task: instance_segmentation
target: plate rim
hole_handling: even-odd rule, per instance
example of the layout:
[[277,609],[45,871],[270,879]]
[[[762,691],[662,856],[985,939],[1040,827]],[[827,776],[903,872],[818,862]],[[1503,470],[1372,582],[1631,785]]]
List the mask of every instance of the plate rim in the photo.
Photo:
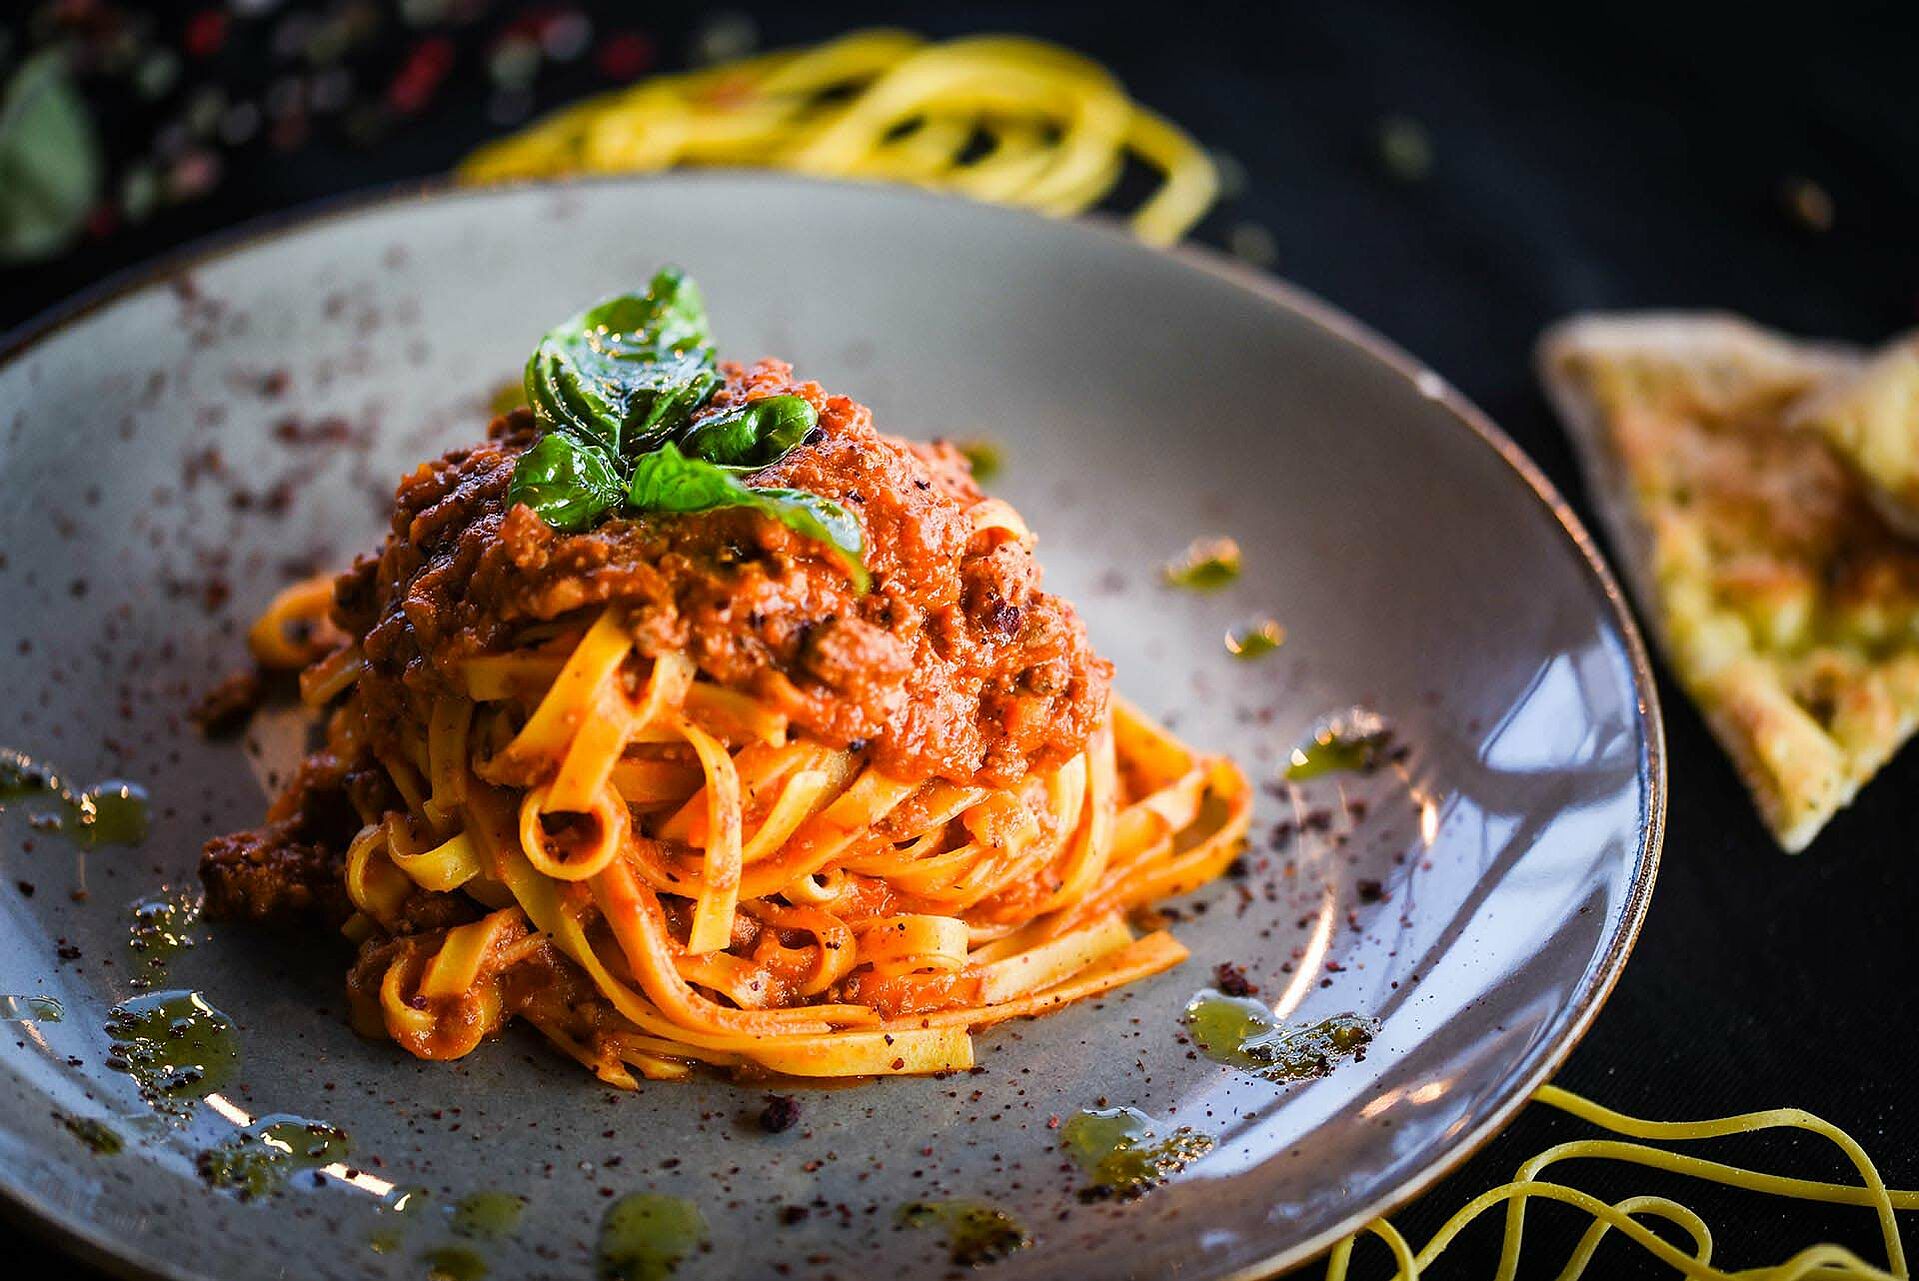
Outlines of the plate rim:
[[[1155,246],[1134,237],[1118,218],[1098,213],[1062,219],[940,191],[892,183],[860,183],[776,171],[721,167],[646,174],[601,174],[469,184],[448,175],[399,180],[303,203],[241,221],[114,272],[0,333],[0,374],[59,332],[144,289],[165,284],[200,267],[328,224],[413,203],[441,203],[521,192],[750,182],[768,185],[860,190],[866,197],[960,205],[1013,222],[1038,222],[1171,260],[1302,318],[1386,367],[1497,455],[1546,510],[1597,584],[1627,655],[1642,743],[1636,774],[1645,781],[1639,840],[1620,921],[1590,980],[1575,994],[1567,1027],[1439,1157],[1321,1231],[1223,1275],[1219,1281],[1264,1281],[1320,1257],[1336,1243],[1413,1202],[1458,1169],[1508,1126],[1540,1086],[1551,1080],[1587,1034],[1619,981],[1644,925],[1661,860],[1668,799],[1668,775],[1663,714],[1647,646],[1623,590],[1593,535],[1541,467],[1480,408],[1431,367],[1365,323],[1303,287],[1198,243]],[[200,1274],[132,1257],[80,1215],[52,1205],[10,1172],[0,1168],[0,1215],[103,1271],[127,1278],[197,1278]]]
[[1645,747],[1640,770],[1649,783],[1639,849],[1619,928],[1593,980],[1575,999],[1574,1015],[1563,1035],[1451,1149],[1418,1173],[1310,1240],[1223,1276],[1220,1281],[1267,1281],[1318,1257],[1346,1237],[1416,1200],[1466,1163],[1513,1121],[1539,1087],[1549,1082],[1584,1039],[1619,980],[1641,933],[1662,857],[1668,784],[1663,713],[1650,657],[1631,606],[1597,541],[1543,469],[1481,409],[1429,366],[1363,322],[1290,281],[1256,270],[1208,246],[1174,245],[1161,251],[1199,270],[1283,306],[1365,351],[1440,405],[1498,455],[1550,513],[1598,583],[1627,651]]

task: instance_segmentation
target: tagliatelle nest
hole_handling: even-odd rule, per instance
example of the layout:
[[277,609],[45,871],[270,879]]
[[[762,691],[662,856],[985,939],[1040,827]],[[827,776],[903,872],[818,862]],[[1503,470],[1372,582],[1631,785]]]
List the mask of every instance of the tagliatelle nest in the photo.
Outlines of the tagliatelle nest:
[[1205,151],[1177,127],[1131,100],[1113,77],[1097,63],[1055,45],[1021,37],[981,35],[934,44],[902,31],[871,29],[801,50],[778,51],[685,74],[659,76],[573,105],[472,153],[457,171],[462,181],[486,182],[587,173],[644,173],[685,166],[763,167],[824,176],[906,182],[1059,216],[1076,215],[1111,192],[1129,154],[1160,173],[1160,186],[1129,218],[1136,235],[1155,244],[1175,243],[1205,214],[1219,191],[1217,171]]

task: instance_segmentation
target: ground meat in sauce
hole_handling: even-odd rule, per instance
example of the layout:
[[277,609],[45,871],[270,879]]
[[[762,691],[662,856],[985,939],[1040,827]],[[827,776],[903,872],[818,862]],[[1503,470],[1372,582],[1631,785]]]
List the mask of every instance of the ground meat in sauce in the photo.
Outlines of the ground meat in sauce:
[[816,436],[750,482],[805,489],[840,502],[862,520],[874,590],[862,597],[827,550],[749,510],[611,519],[582,534],[557,533],[526,508],[504,508],[513,462],[534,438],[531,416],[520,410],[494,421],[488,442],[421,466],[400,484],[390,537],[377,558],[363,558],[338,581],[336,618],[362,642],[369,664],[362,693],[400,717],[413,697],[441,689],[464,657],[511,647],[520,628],[613,602],[626,607],[641,652],[686,651],[708,677],[779,706],[803,733],[839,747],[863,742],[879,769],[907,781],[933,777],[1007,785],[1077,754],[1105,713],[1111,665],[1092,652],[1074,608],[1043,590],[1033,554],[995,531],[975,535],[967,509],[981,498],[961,454],[950,446],[912,444],[876,433],[866,407],[793,379],[788,364],[768,360],[747,369],[732,365],[713,410],[775,394],[802,394],[820,411]]
[[345,771],[333,757],[322,755],[311,759],[275,804],[260,827],[212,839],[203,848],[199,871],[205,890],[205,913],[212,919],[239,919],[259,922],[307,917],[338,925],[353,911],[343,881],[346,848],[361,824],[348,798]]
[[205,737],[214,738],[229,736],[239,732],[263,699],[265,690],[264,680],[257,670],[249,669],[232,673],[205,692],[189,712],[189,717]]

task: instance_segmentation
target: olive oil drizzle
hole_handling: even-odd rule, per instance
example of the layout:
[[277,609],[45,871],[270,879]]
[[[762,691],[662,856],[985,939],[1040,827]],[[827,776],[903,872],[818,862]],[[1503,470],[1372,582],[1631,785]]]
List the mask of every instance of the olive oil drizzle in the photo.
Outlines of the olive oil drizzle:
[[517,1229],[526,1203],[522,1196],[504,1191],[483,1190],[466,1195],[450,1208],[450,1227],[456,1235],[469,1238],[495,1240],[510,1236]]
[[1325,1076],[1347,1058],[1362,1059],[1376,1032],[1372,1022],[1348,1011],[1305,1026],[1287,1027],[1279,1022],[1268,1007],[1254,998],[1228,996],[1213,989],[1203,989],[1190,1000],[1183,1015],[1195,1045],[1211,1059],[1275,1082],[1305,1081]]
[[433,1247],[420,1257],[426,1266],[426,1281],[477,1281],[488,1274],[488,1266],[485,1258],[469,1246],[452,1244]]
[[398,1251],[403,1245],[407,1228],[424,1220],[434,1204],[430,1190],[426,1187],[401,1185],[393,1188],[381,1197],[379,1208],[383,1215],[391,1216],[400,1220],[398,1224],[378,1227],[367,1237],[367,1245],[375,1253],[384,1255]]
[[200,919],[202,900],[198,894],[177,889],[164,888],[133,901],[128,932],[128,947],[134,962],[134,974],[129,984],[140,991],[148,988],[166,973],[173,959],[181,952],[193,948],[197,941],[191,929]]
[[1171,1127],[1132,1107],[1078,1110],[1061,1128],[1060,1145],[1093,1182],[1079,1192],[1082,1200],[1137,1197],[1164,1183],[1211,1150],[1214,1139],[1187,1126]]
[[1365,708],[1355,707],[1342,712],[1321,718],[1290,752],[1284,775],[1289,782],[1301,782],[1336,773],[1370,773],[1385,763],[1391,750],[1392,730],[1383,717]]
[[977,1267],[996,1262],[1034,1244],[1034,1237],[1006,1212],[988,1203],[969,1200],[912,1201],[899,1208],[895,1219],[902,1227],[921,1228],[940,1226],[945,1228],[951,1261],[958,1267]]
[[106,1030],[113,1041],[107,1065],[134,1078],[143,1099],[163,1114],[183,1119],[200,1096],[220,1088],[234,1077],[240,1056],[233,1022],[195,990],[163,990],[133,996],[110,1009]]
[[595,1275],[602,1281],[663,1281],[675,1271],[682,1261],[708,1241],[708,1227],[698,1207],[687,1199],[636,1192],[616,1200],[603,1217],[595,1255]]
[[78,788],[69,785],[57,770],[17,750],[0,747],[0,813],[18,805],[29,813],[29,822],[37,829],[62,836],[82,848],[138,845],[146,839],[150,799],[144,787],[124,779],[110,779]]
[[213,1186],[233,1191],[244,1201],[282,1191],[296,1173],[319,1170],[342,1161],[350,1150],[350,1140],[343,1130],[324,1122],[283,1113],[259,1118],[198,1156],[199,1173]]

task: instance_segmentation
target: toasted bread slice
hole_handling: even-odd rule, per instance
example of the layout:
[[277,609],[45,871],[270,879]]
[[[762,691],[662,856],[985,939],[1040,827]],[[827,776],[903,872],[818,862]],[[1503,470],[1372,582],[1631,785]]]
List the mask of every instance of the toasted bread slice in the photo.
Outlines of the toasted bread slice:
[[1588,483],[1627,579],[1678,677],[1739,769],[1772,833],[1787,851],[1801,850],[1919,726],[1919,548],[1886,523],[1862,479],[1822,433],[1800,430],[1794,412],[1859,374],[1863,361],[1847,348],[1793,342],[1726,315],[1660,315],[1579,317],[1550,329],[1538,345],[1539,374],[1577,444]]

